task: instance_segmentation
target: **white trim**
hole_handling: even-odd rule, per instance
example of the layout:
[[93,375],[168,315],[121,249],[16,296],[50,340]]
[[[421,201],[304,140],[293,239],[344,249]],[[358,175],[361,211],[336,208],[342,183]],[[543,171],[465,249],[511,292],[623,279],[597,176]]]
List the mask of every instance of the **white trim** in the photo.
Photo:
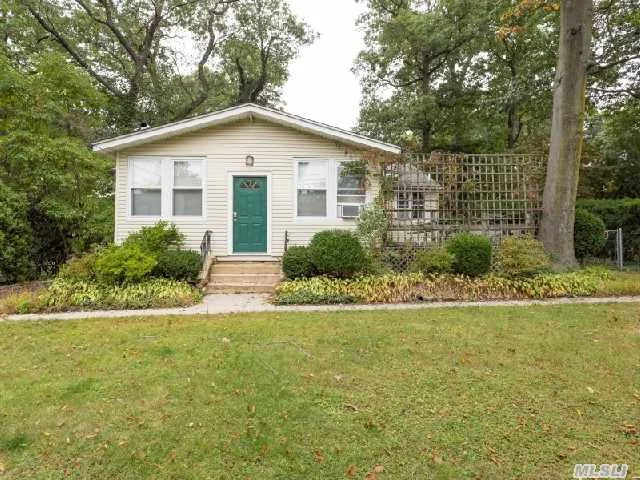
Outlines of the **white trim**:
[[[272,256],[272,179],[271,172],[263,171],[250,171],[234,170],[232,171],[227,171],[227,256],[250,257],[254,256],[257,257]],[[233,231],[234,177],[266,177],[267,181],[267,252],[248,253],[242,252],[238,253],[234,253],[233,248]]]
[[[162,220],[166,220],[170,222],[206,222],[207,216],[207,172],[208,168],[206,156],[195,156],[191,155],[187,156],[174,155],[170,156],[150,155],[131,155],[127,159],[126,219],[128,221],[138,221],[146,223],[154,223]],[[132,162],[138,159],[153,159],[160,160],[161,164],[161,214],[152,216],[146,215],[133,215],[132,209],[131,192],[133,186],[132,177],[133,173]],[[202,215],[198,216],[182,215],[177,216],[173,214],[173,162],[184,160],[197,160],[202,162]],[[119,151],[117,155],[119,159]]]
[[247,118],[261,119],[344,143],[363,148],[370,148],[393,154],[401,154],[401,147],[376,140],[335,127],[294,115],[253,104],[246,104],[220,111],[203,115],[158,127],[145,129],[140,131],[101,141],[92,145],[93,150],[107,153],[173,136],[208,127],[232,122]]

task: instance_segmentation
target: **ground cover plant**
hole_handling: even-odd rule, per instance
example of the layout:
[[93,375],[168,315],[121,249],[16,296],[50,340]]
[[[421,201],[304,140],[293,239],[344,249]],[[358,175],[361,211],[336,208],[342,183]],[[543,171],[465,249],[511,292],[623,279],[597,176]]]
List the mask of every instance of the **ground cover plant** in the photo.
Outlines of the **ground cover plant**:
[[578,271],[559,273],[543,273],[530,277],[508,277],[492,274],[482,277],[469,277],[449,274],[439,275],[424,274],[420,272],[365,276],[352,279],[331,279],[323,277],[286,281],[278,286],[274,298],[276,304],[389,303],[431,301],[467,301],[529,299],[640,294],[640,273],[621,273],[600,268],[590,268]]
[[640,308],[639,304],[478,308],[405,311],[246,314],[237,316],[139,318],[30,323],[0,322],[0,469],[8,479],[89,478],[171,478],[264,479],[353,478],[402,479],[521,478],[571,478],[575,462],[629,463],[629,476],[639,475],[638,450]]
[[145,227],[128,237],[122,245],[112,245],[101,250],[73,258],[63,266],[49,286],[38,291],[27,291],[0,298],[0,313],[36,313],[84,310],[131,309],[181,307],[197,304],[202,298],[202,292],[194,286],[201,268],[201,258],[198,253],[182,249],[184,237],[174,225],[159,221],[155,226]]

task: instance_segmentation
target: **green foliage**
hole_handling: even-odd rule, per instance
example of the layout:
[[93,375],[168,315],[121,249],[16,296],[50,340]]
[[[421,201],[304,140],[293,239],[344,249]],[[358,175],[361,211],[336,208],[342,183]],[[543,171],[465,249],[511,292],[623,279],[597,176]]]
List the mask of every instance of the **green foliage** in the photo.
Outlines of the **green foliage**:
[[27,206],[17,210],[26,216],[30,228],[18,245],[26,241],[30,244],[29,252],[12,255],[16,261],[25,261],[37,267],[31,269],[31,277],[53,272],[73,253],[79,253],[91,243],[104,244],[109,241],[113,217],[101,217],[107,203],[112,202],[112,164],[110,160],[92,153],[86,146],[103,116],[104,98],[87,77],[57,54],[51,52],[46,55],[36,55],[15,64],[0,52],[0,132],[0,180],[6,187],[23,196]]
[[74,257],[61,267],[58,273],[57,277],[72,281],[93,281],[96,277],[96,263],[98,259],[98,253],[89,253],[81,256]]
[[17,282],[29,278],[34,268],[30,255],[30,240],[32,231],[27,216],[27,201],[24,195],[16,193],[0,180],[0,284]]
[[454,255],[444,248],[432,248],[420,252],[416,255],[416,259],[410,268],[411,271],[416,272],[421,272],[426,274],[437,273],[449,273],[453,271],[453,264],[455,260]]
[[483,236],[466,233],[460,233],[447,242],[446,248],[455,258],[453,265],[454,272],[475,277],[488,273],[491,267],[491,260],[492,248],[489,239]]
[[130,234],[124,242],[125,245],[134,245],[146,252],[157,255],[170,249],[178,249],[182,247],[184,242],[184,234],[181,233],[176,226],[165,221],[158,221],[155,225],[141,228],[140,231]]
[[95,273],[98,281],[107,284],[121,284],[127,282],[139,282],[150,274],[157,263],[155,257],[134,244],[118,246],[111,246],[100,252],[95,263]]
[[364,207],[361,212],[357,222],[356,234],[366,250],[374,254],[379,253],[384,243],[389,226],[389,220],[386,212],[380,201],[377,201],[372,204]]
[[292,246],[284,253],[282,260],[282,268],[285,275],[288,279],[292,279],[312,277],[316,272],[315,266],[312,262],[309,248],[304,246]]
[[[577,205],[580,209],[584,209],[602,218],[607,229],[614,230],[618,228],[623,228],[623,233],[624,255],[626,259],[640,261],[640,198],[636,199],[587,199],[579,200]],[[615,255],[615,251],[610,251],[606,254],[611,258]]]
[[600,254],[606,242],[604,221],[598,216],[584,209],[578,208],[575,213],[574,239],[575,251],[576,257],[582,259],[586,257],[595,257]]
[[299,305],[303,304],[312,305],[351,304],[356,303],[355,297],[348,295],[337,293],[326,292],[318,293],[311,291],[300,291],[302,292],[285,293],[279,294],[273,302],[277,305]]
[[565,273],[543,273],[530,278],[522,277],[504,277],[493,275],[477,278],[455,275],[427,275],[420,273],[410,273],[360,277],[353,279],[334,279],[323,277],[285,281],[276,288],[275,303],[292,303],[297,300],[301,303],[319,303],[321,299],[351,298],[358,303],[387,303],[454,300],[462,301],[526,299],[536,299],[562,297],[587,296],[597,294],[610,279],[610,275],[607,271],[596,269],[589,269],[580,271]]
[[516,277],[527,276],[531,276],[541,272],[549,267],[550,260],[544,249],[542,242],[528,236],[522,237],[511,236],[511,237],[504,238],[496,253],[494,261],[494,270],[503,275]]
[[151,279],[138,283],[130,283],[122,285],[110,285],[102,283],[79,281],[58,277],[43,294],[26,298],[16,309],[18,313],[56,312],[78,310],[165,308],[189,306],[198,303],[202,298],[202,293],[185,282],[165,279]]
[[[19,1],[9,17],[19,17],[24,23],[7,31],[13,50],[47,49],[66,53],[65,62],[80,65],[97,86],[109,96],[108,112],[110,119],[108,126],[118,131],[136,128],[143,122],[156,125],[245,102],[276,103],[281,95],[280,89],[288,79],[288,65],[302,47],[315,39],[310,27],[293,15],[286,0],[248,0],[217,3],[211,2],[168,0],[158,3],[136,0],[109,2],[87,0],[79,3],[33,2],[28,7]],[[176,28],[193,40],[188,58],[184,58],[182,42],[170,43],[162,41],[174,35]],[[18,29],[28,29],[32,35],[22,35]],[[37,41],[42,37],[51,38],[50,42]]]
[[193,284],[197,281],[202,265],[202,260],[199,252],[184,250],[168,250],[157,254],[157,263],[152,272],[153,276],[177,280],[183,280]]
[[353,276],[367,267],[367,259],[361,244],[355,235],[351,232],[344,230],[329,230],[316,233],[312,239],[309,246],[309,252],[311,260],[317,271],[321,275],[325,275],[338,278],[348,278]]

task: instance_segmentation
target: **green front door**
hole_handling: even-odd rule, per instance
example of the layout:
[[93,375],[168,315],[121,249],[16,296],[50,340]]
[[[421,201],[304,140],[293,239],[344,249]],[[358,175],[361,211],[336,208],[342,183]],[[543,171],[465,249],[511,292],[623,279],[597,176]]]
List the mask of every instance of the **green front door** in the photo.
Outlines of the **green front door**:
[[234,177],[233,186],[233,253],[267,253],[267,219],[268,209],[267,204],[268,200],[267,183],[267,177]]

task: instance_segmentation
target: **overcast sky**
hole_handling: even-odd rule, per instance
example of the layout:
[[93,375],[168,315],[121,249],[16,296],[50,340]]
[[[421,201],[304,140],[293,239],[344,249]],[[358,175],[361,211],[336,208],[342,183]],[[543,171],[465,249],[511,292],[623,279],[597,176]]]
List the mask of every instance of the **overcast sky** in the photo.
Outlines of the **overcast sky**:
[[290,66],[290,78],[284,89],[285,111],[346,129],[352,129],[357,123],[361,91],[357,77],[351,71],[355,58],[363,46],[362,33],[354,27],[358,16],[363,10],[363,5],[352,0],[289,0],[292,10],[321,35],[313,44],[302,49],[299,56]]

